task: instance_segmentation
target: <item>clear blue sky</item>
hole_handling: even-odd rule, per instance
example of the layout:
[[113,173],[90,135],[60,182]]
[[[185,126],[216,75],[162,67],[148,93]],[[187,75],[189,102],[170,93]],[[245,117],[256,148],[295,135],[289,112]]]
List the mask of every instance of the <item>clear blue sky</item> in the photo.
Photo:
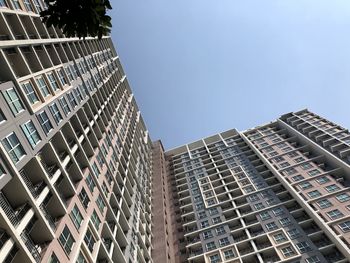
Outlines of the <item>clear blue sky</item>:
[[307,108],[350,129],[350,1],[324,0],[209,0],[112,0],[113,39],[130,83],[153,140],[160,138],[167,149],[231,128],[242,130],[273,120],[284,113]]

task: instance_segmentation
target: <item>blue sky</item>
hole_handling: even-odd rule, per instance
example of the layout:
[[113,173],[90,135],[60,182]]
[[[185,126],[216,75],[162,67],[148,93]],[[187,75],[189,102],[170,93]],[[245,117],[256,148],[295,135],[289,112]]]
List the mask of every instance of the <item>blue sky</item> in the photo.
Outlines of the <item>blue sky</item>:
[[161,139],[167,149],[187,143],[212,134],[232,128],[242,130],[271,121],[284,113],[307,108],[350,129],[350,1],[296,0],[210,0],[112,0],[113,9],[111,13],[113,21],[112,37],[133,91],[152,138]]

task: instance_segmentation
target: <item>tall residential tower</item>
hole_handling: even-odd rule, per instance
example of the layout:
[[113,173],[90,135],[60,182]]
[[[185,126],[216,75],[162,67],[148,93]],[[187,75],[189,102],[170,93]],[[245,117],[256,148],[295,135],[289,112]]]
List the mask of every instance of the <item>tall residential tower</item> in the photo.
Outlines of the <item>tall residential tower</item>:
[[78,39],[68,38],[57,28],[47,28],[41,21],[38,13],[46,7],[42,0],[0,0],[0,262],[13,263],[33,262],[122,263],[215,263],[222,262],[241,263],[288,262],[292,263],[349,262],[350,226],[350,134],[347,130],[306,110],[287,114],[268,124],[242,132],[232,129],[165,152],[160,140],[152,143],[110,37]]

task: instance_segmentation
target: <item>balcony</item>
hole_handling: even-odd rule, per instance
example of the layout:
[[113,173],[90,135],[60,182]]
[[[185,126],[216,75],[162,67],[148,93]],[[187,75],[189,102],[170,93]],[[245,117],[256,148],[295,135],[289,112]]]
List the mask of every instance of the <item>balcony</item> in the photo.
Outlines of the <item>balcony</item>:
[[41,262],[41,256],[38,249],[38,246],[34,244],[34,243],[27,232],[25,232],[25,231],[20,234],[21,238],[27,248],[36,262]]
[[24,203],[24,204],[20,206],[15,209],[13,208],[6,197],[3,192],[0,192],[0,205],[1,207],[4,211],[11,223],[15,226],[19,225],[19,224],[24,216],[29,210],[31,208],[29,204],[28,203]]

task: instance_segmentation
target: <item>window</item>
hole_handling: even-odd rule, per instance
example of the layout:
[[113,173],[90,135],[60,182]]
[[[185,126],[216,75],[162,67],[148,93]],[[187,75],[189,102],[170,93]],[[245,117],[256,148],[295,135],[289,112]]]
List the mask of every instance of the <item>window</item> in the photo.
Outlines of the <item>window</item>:
[[86,183],[89,187],[91,194],[96,186],[95,182],[94,182],[92,177],[90,173],[89,173],[87,177],[86,178]]
[[294,256],[296,254],[292,247],[288,246],[289,247],[285,247],[281,249],[282,255],[283,253],[283,256],[287,258],[288,257]]
[[1,110],[0,108],[0,124],[5,121],[6,121],[6,119],[2,111]]
[[220,217],[216,217],[212,219],[213,224],[216,224],[221,222],[221,218]]
[[350,200],[350,198],[349,194],[345,193],[343,193],[336,196],[336,197],[339,202],[344,202]]
[[9,155],[11,159],[15,164],[20,161],[21,158],[26,155],[26,154],[23,147],[22,146],[15,133],[13,132],[10,134],[2,140],[2,143],[5,149]]
[[70,253],[75,242],[75,241],[70,231],[67,226],[65,226],[59,238],[60,243],[63,248],[67,254],[71,254]]
[[300,175],[295,175],[297,176],[293,176],[292,179],[294,181],[299,181],[304,179],[304,177]]
[[216,233],[218,236],[221,235],[225,234],[226,232],[224,228],[224,226],[221,226],[216,228]]
[[215,204],[215,200],[213,199],[211,199],[207,201],[207,204],[208,206],[213,205]]
[[251,202],[253,202],[259,200],[259,199],[258,195],[254,194],[255,195],[251,195],[248,197]]
[[318,206],[322,209],[330,207],[333,205],[328,199],[323,199],[317,202]]
[[274,234],[273,237],[276,243],[280,243],[286,241],[287,241],[287,240],[286,236],[282,233],[276,233],[278,234]]
[[93,250],[94,244],[96,243],[95,239],[90,230],[91,229],[88,229],[85,235],[84,240],[87,246],[91,253]]
[[226,238],[219,239],[219,245],[222,246],[220,247],[225,246],[230,244],[228,237],[224,237]]
[[338,218],[343,217],[343,213],[338,210],[339,209],[335,209],[333,210],[332,210],[328,212],[327,213],[328,216],[333,220]]
[[311,183],[309,182],[302,182],[304,183],[300,183],[299,186],[302,190],[305,190],[313,187]]
[[33,87],[31,82],[27,82],[22,84],[22,87],[28,99],[31,104],[36,104],[34,103],[39,102],[39,99]]
[[297,243],[296,246],[300,252],[300,253],[304,253],[311,250],[311,249],[308,243],[304,241],[303,242]]
[[283,218],[278,221],[280,222],[282,226],[286,226],[291,224],[291,222],[290,218],[286,218],[288,217],[284,218]]
[[74,109],[78,104],[75,97],[74,96],[72,92],[67,93],[67,96],[70,103],[73,109]]
[[63,119],[61,114],[56,104],[57,103],[54,103],[49,106],[49,108],[51,113],[57,125],[62,119]]
[[307,193],[310,198],[315,198],[320,196],[322,194],[317,190],[315,190]]
[[63,97],[59,99],[59,102],[63,111],[66,116],[71,112],[70,108],[65,98],[66,97]]
[[235,255],[232,249],[231,249],[224,251],[224,255],[226,261],[227,260],[235,257]]
[[48,263],[60,263],[56,255],[54,254],[56,253],[52,253],[48,261]]
[[101,221],[96,211],[94,210],[91,216],[91,219],[96,229],[98,230],[101,223]]
[[80,252],[77,259],[76,263],[88,263],[88,262],[82,253],[83,252]]
[[50,93],[45,80],[44,81],[43,77],[38,77],[40,78],[36,79],[37,84],[44,98],[45,97],[46,97],[50,95]]
[[290,164],[288,162],[284,162],[278,165],[282,168],[284,168],[290,166]]
[[203,232],[203,234],[202,234],[204,239],[208,239],[213,237],[213,235],[211,231],[212,230],[208,230],[208,231]]
[[269,223],[265,225],[268,231],[271,231],[277,229],[277,227],[276,223],[272,222],[270,223]]
[[89,204],[90,200],[84,188],[82,188],[81,192],[79,194],[79,198],[81,202],[85,208],[86,210]]
[[284,212],[283,208],[279,207],[272,209],[273,212],[275,216],[278,216],[284,214]]
[[313,167],[310,163],[303,163],[305,164],[301,164],[300,166],[303,170],[307,170]]
[[330,193],[335,191],[340,190],[339,186],[338,186],[334,184],[327,186],[325,188],[329,193],[330,191]]
[[296,163],[299,163],[305,160],[303,157],[299,157],[294,160]]
[[323,184],[328,182],[331,180],[327,177],[325,176],[321,176],[323,177],[319,177],[318,179],[315,180],[320,184]]
[[32,121],[27,121],[29,122],[24,123],[21,127],[25,135],[29,142],[33,149],[38,143],[39,143],[41,139],[38,132],[37,131]]
[[197,214],[198,215],[198,219],[202,219],[206,217],[206,215],[205,211],[202,211]]
[[308,172],[309,176],[315,176],[322,173],[318,170],[316,169],[315,169],[313,170],[312,170]]
[[309,263],[319,263],[322,261],[316,256],[311,256],[313,257],[306,258],[306,262]]
[[344,222],[339,224],[340,229],[344,232],[346,232],[350,231],[350,221],[346,221]]
[[262,221],[263,219],[263,221],[271,218],[271,216],[268,211],[265,211],[259,214],[259,215],[261,219]]
[[48,117],[48,116],[45,111],[43,111],[37,115],[37,117],[41,126],[44,131],[46,135],[53,129],[53,127]]
[[209,226],[209,224],[208,220],[206,220],[200,223],[201,228],[204,228]]
[[300,236],[300,234],[299,230],[298,230],[294,228],[295,229],[288,230],[287,233],[291,239],[294,239]]
[[221,262],[221,258],[219,254],[213,254],[215,255],[211,255],[209,256],[210,262],[211,263],[217,263]]
[[102,213],[103,213],[105,206],[105,204],[103,200],[101,195],[99,195],[96,201],[97,205],[101,212]]
[[213,241],[208,243],[207,242],[206,247],[207,251],[209,251],[217,248],[216,247],[216,246],[214,242]]
[[254,206],[256,210],[260,210],[266,207],[261,203],[258,203],[254,205]]
[[57,90],[59,90],[59,87],[55,77],[53,73],[49,73],[48,75],[47,73],[47,77],[50,83],[52,88],[56,91]]
[[75,204],[70,214],[71,219],[77,229],[79,229],[83,221],[83,217],[78,208]]
[[65,76],[64,73],[63,69],[60,69],[58,72],[58,76],[60,81],[63,86],[67,84],[67,81]]
[[21,112],[24,111],[24,108],[22,103],[17,93],[14,88],[13,88],[6,90],[3,94],[5,99],[9,106],[13,114],[16,115]]

